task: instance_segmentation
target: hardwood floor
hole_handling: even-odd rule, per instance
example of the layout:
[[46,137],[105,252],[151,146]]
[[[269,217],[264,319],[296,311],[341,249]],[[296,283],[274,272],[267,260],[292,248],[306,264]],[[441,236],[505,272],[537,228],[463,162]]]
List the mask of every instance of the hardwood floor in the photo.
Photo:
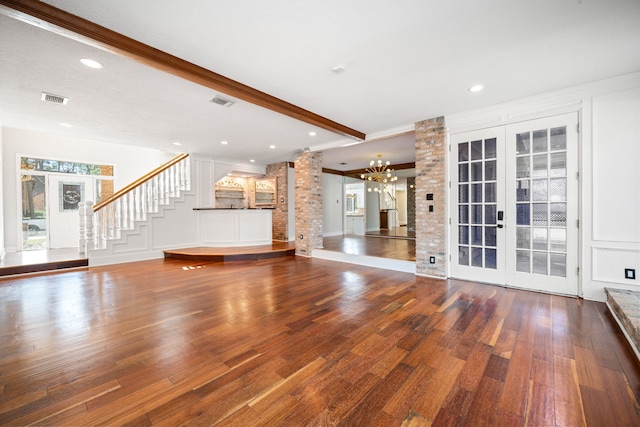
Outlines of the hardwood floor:
[[635,426],[640,425],[640,366],[602,303],[451,280],[441,281],[393,271],[298,257],[219,264],[192,264],[178,260],[159,260],[0,280],[0,425],[167,425],[295,426],[314,425],[377,426],[461,425],[472,426]]

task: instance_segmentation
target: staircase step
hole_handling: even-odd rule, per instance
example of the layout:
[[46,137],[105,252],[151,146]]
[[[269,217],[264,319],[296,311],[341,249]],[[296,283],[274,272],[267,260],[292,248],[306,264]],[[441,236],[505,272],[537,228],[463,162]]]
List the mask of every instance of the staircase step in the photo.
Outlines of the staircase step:
[[295,242],[273,242],[271,245],[223,247],[197,247],[167,250],[163,251],[165,258],[188,260],[203,262],[223,262],[245,260],[253,260],[291,256],[295,255]]
[[607,305],[623,331],[639,360],[640,360],[640,292],[636,291],[609,288],[605,288],[605,293],[607,297]]

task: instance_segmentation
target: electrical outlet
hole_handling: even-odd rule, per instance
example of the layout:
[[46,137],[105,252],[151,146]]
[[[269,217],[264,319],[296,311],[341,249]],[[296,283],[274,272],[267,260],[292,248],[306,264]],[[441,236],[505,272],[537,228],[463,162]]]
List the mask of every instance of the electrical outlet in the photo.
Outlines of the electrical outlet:
[[635,269],[629,268],[625,268],[625,279],[628,279],[635,280],[636,276],[636,272]]
[[434,256],[430,256],[429,261],[430,264],[435,264],[436,260]]

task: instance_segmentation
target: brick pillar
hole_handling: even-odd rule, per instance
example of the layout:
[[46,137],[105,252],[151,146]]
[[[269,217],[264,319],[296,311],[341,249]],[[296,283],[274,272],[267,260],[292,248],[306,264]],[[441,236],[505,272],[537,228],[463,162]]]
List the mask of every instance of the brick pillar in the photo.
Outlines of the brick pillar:
[[322,152],[311,152],[307,149],[295,160],[295,215],[296,255],[311,257],[311,249],[323,247],[322,232],[323,228],[322,195]]
[[277,190],[277,197],[272,214],[272,236],[274,240],[288,241],[288,162],[282,162],[277,164],[267,165],[266,174],[267,178],[276,178]]
[[[446,277],[446,186],[445,163],[446,134],[444,117],[439,117],[415,123],[416,145],[416,191],[415,195],[416,203],[416,275],[439,277]],[[435,264],[430,263],[430,257],[435,257]],[[426,199],[432,196],[432,200]]]

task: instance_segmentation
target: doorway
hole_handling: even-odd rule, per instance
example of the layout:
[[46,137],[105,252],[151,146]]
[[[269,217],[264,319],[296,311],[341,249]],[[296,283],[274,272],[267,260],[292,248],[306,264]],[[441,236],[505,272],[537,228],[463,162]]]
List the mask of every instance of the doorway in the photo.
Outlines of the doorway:
[[457,278],[567,295],[578,295],[578,232],[577,228],[578,212],[578,153],[577,112],[547,118],[452,135],[450,165],[452,173],[450,245],[450,275]]

